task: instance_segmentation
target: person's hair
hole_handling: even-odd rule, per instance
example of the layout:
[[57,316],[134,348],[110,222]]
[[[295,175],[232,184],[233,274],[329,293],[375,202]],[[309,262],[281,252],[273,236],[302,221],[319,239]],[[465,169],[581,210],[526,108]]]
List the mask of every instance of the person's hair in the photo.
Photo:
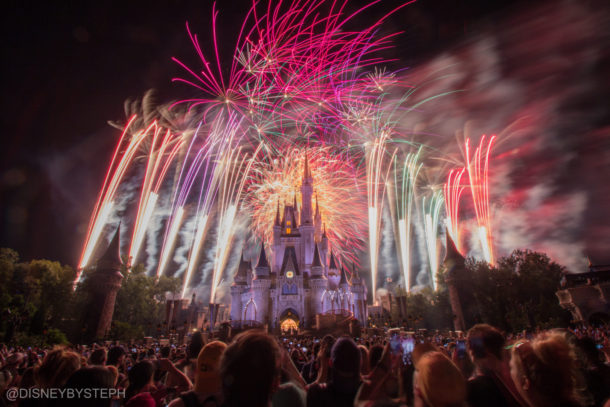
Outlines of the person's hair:
[[[73,373],[68,380],[64,388],[75,389],[100,388],[110,389],[114,387],[114,377],[112,372],[104,367],[100,366],[82,368]],[[87,406],[100,407],[107,407],[111,405],[112,399],[110,398],[93,398],[81,399],[72,397],[65,400],[62,405],[65,406],[82,406],[84,401]]]
[[193,359],[197,358],[200,352],[204,345],[204,341],[202,333],[199,331],[193,333],[187,347],[186,354],[187,352],[187,359]]
[[371,369],[375,368],[381,359],[383,352],[384,348],[381,344],[376,344],[372,346],[371,347],[369,351],[369,365]]
[[107,353],[105,349],[104,348],[100,348],[93,351],[89,359],[89,364],[94,365],[104,365],[106,361]]
[[328,360],[330,357],[331,350],[335,342],[335,337],[329,334],[328,334],[324,336],[320,342],[320,351],[324,351],[324,354]]
[[369,373],[370,369],[369,362],[369,352],[367,348],[363,345],[358,345],[358,348],[360,352],[361,374],[365,375]]
[[576,362],[574,352],[563,335],[555,333],[538,335],[533,341],[520,343],[514,346],[512,352],[513,360],[518,372],[526,377],[530,384],[530,391],[542,400],[546,401],[551,405],[567,401],[576,401],[575,376]]
[[60,348],[57,348],[48,353],[43,360],[42,364],[35,369],[34,376],[36,383],[42,388],[58,388],[62,387],[73,373],[80,368],[81,364],[80,356],[77,353]]
[[467,394],[466,387],[466,381],[459,369],[450,359],[440,352],[436,351],[425,353],[419,360],[417,366],[417,383],[420,393],[426,404],[430,407],[435,407],[460,406],[464,405]]
[[117,367],[113,365],[108,365],[104,367],[110,371],[113,376],[113,383],[115,387],[118,383],[119,376],[119,372]]
[[121,357],[125,355],[126,355],[126,353],[123,347],[119,346],[114,346],[112,347],[111,347],[109,351],[108,351],[106,364],[109,365],[116,365]]
[[194,391],[198,393],[219,393],[221,390],[220,367],[220,361],[223,353],[227,346],[224,342],[216,341],[212,341],[203,347],[197,358],[194,385]]
[[255,407],[267,406],[271,396],[273,384],[279,376],[280,349],[275,340],[263,332],[255,330],[249,330],[236,336],[234,340],[226,349],[221,357],[220,372],[222,383],[222,391],[225,405],[229,407],[249,405]]
[[487,324],[476,324],[468,331],[467,336],[468,346],[472,353],[474,358],[477,359],[483,358],[490,354],[501,360],[502,358],[502,353],[505,343],[505,337],[499,330],[492,326]]
[[170,346],[165,346],[160,349],[160,356],[163,358],[169,358],[171,351],[171,350]]
[[360,352],[355,342],[349,337],[340,337],[334,344],[331,351],[331,358],[332,364],[330,372],[333,381],[341,380],[358,381],[360,380]]
[[412,363],[416,366],[423,355],[430,352],[439,351],[439,350],[436,346],[429,342],[425,342],[423,343],[419,343],[415,345],[411,356]]
[[134,396],[145,386],[150,383],[153,377],[155,370],[154,365],[149,361],[142,361],[137,363],[129,370],[128,375],[129,384],[126,390],[126,395],[125,400],[128,400]]

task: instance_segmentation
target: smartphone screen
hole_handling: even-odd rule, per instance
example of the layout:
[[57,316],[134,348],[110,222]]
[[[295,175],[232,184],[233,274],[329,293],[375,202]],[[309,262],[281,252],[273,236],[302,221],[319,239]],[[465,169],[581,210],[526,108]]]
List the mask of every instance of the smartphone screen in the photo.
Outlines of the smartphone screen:
[[395,354],[402,353],[402,346],[401,341],[398,335],[394,334],[393,334],[390,339],[390,349],[394,355]]
[[466,357],[466,344],[464,340],[458,340],[456,344],[456,349],[458,358],[462,359]]
[[411,337],[407,337],[409,338],[405,338],[402,342],[402,347],[403,351],[402,358],[404,364],[410,364],[411,362],[411,355],[413,351],[415,344],[415,340]]

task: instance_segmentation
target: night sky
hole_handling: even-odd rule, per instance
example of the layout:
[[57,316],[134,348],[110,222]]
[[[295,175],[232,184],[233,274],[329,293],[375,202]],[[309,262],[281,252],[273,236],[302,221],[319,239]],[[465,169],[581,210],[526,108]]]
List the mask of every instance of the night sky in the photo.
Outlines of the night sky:
[[[158,100],[164,102],[192,95],[193,90],[171,82],[171,78],[182,72],[170,57],[175,56],[188,63],[197,63],[196,56],[185,29],[186,20],[202,40],[210,38],[212,1],[39,2],[10,1],[2,10],[2,35],[4,39],[4,52],[1,120],[2,140],[0,167],[0,247],[15,248],[24,259],[47,258],[73,265],[78,261],[86,226],[114,146],[120,134],[107,121],[124,121],[123,101],[140,98],[148,89],[155,89]],[[396,46],[387,56],[400,59],[401,65],[416,67],[483,30],[489,30],[496,22],[521,13],[527,2],[496,1],[422,0],[405,8],[387,21],[388,31],[405,30],[396,40]],[[219,1],[219,43],[229,45],[223,52],[225,61],[230,57],[238,26],[251,2]],[[596,211],[603,215],[594,217],[593,222],[602,227],[595,238],[595,261],[610,263],[607,232],[610,203],[605,193],[591,195],[597,202]],[[608,159],[607,122],[602,114],[596,117],[595,129],[600,131],[596,144],[586,144],[578,153],[585,162],[589,153],[596,162]],[[591,169],[599,175],[586,183],[589,189],[604,188],[601,173],[610,167],[605,161]],[[374,13],[379,15],[399,2],[387,0]],[[574,100],[574,108],[590,109],[587,105]],[[603,2],[585,2],[592,7]]]

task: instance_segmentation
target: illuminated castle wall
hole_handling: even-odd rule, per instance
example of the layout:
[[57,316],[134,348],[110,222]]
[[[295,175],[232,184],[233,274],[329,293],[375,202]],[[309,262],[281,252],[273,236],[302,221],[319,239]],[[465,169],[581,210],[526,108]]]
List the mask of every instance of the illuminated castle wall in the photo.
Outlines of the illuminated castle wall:
[[271,328],[297,326],[310,329],[315,323],[315,316],[319,314],[340,314],[346,316],[352,315],[364,326],[367,318],[366,303],[367,287],[354,268],[349,279],[347,271],[339,268],[331,251],[330,255],[328,240],[318,205],[313,210],[313,181],[306,158],[301,189],[302,200],[299,212],[295,195],[292,205],[285,205],[281,214],[279,201],[273,230],[273,242],[269,250],[271,254],[269,258],[263,244],[256,267],[242,257],[231,288],[231,318],[233,326],[239,327],[268,324]]

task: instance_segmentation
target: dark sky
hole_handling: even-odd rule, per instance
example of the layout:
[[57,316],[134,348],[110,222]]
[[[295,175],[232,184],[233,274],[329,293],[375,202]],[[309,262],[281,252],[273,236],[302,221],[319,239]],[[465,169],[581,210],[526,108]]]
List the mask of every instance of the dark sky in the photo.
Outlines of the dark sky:
[[[180,70],[169,58],[176,56],[187,62],[195,61],[195,53],[185,31],[186,20],[201,39],[210,38],[212,2],[179,0],[162,2],[134,1],[95,2],[91,1],[30,2],[11,0],[2,10],[2,37],[4,41],[1,122],[2,144],[0,166],[0,246],[17,249],[23,258],[49,258],[73,265],[77,262],[87,222],[117,137],[117,131],[106,123],[124,119],[123,102],[130,98],[140,98],[148,89],[155,88],[160,102],[190,95],[192,91],[170,81]],[[519,7],[514,1],[422,0],[403,9],[388,21],[388,31],[404,30],[390,56],[401,58],[401,64],[412,65],[465,38],[477,30]],[[219,43],[230,45],[224,49],[225,59],[229,57],[238,25],[251,2],[221,1],[219,5]],[[379,15],[399,2],[387,0],[374,13]]]

